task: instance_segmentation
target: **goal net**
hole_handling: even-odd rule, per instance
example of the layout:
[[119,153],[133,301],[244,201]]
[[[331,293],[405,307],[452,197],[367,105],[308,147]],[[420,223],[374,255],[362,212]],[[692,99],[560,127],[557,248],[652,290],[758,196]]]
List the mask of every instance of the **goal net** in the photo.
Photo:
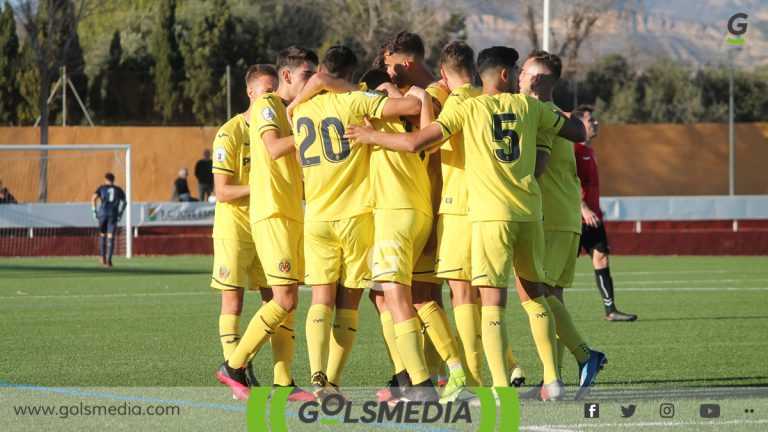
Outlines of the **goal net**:
[[99,237],[98,222],[93,219],[90,201],[97,188],[104,183],[105,173],[114,173],[116,185],[122,187],[126,194],[127,205],[115,236],[115,255],[124,255],[129,258],[132,254],[131,193],[131,175],[130,145],[0,145],[0,256],[99,255]]

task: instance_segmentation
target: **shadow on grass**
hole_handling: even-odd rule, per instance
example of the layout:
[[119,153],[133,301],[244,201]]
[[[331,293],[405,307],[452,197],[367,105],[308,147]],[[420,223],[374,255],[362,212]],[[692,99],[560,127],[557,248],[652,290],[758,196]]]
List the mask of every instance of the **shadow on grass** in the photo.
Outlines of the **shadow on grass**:
[[735,316],[713,317],[679,317],[681,318],[671,317],[643,319],[642,322],[649,322],[672,321],[680,321],[721,320],[734,320],[757,319],[768,319],[768,315],[761,316]]
[[208,265],[202,266],[198,269],[149,268],[133,267],[116,267],[108,268],[100,265],[86,266],[88,265],[70,266],[54,266],[50,265],[46,266],[26,265],[0,265],[0,271],[6,271],[31,272],[39,273],[35,276],[46,277],[51,277],[43,273],[48,272],[79,273],[86,273],[92,275],[107,275],[111,276],[132,275],[179,275],[210,274],[211,271]]
[[[659,384],[667,384],[675,386],[682,384],[689,384],[693,387],[768,387],[768,376],[754,376],[750,377],[732,377],[710,378],[671,379],[622,381],[598,381],[598,385],[627,385],[650,384],[656,385]],[[756,380],[762,380],[762,383],[738,383],[741,381],[754,381]],[[710,383],[720,383],[718,384],[708,384]]]

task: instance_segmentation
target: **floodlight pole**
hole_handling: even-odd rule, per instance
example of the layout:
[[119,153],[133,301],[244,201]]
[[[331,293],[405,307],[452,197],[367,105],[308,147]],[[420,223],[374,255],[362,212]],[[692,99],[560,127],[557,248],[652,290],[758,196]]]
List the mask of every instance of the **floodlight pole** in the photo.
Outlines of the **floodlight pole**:
[[62,78],[61,76],[62,84],[62,126],[66,126],[67,109],[66,90],[67,79],[66,70],[66,66],[62,66],[61,71],[62,69]]
[[735,170],[734,127],[734,76],[733,49],[729,48],[728,50],[729,60],[729,195],[732,196],[735,194]]
[[545,51],[549,51],[550,27],[550,0],[543,0],[543,28],[542,49]]
[[230,73],[230,67],[228,64],[226,67],[226,86],[227,108],[227,119],[228,119],[232,118],[231,109],[231,96]]

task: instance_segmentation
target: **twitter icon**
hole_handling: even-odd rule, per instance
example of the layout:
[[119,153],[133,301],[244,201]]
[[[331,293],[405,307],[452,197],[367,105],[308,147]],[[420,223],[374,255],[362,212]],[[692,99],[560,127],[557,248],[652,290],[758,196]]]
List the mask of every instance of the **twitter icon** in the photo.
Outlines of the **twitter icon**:
[[633,416],[635,412],[636,406],[635,404],[631,404],[627,407],[621,406],[622,416],[624,418],[628,418]]

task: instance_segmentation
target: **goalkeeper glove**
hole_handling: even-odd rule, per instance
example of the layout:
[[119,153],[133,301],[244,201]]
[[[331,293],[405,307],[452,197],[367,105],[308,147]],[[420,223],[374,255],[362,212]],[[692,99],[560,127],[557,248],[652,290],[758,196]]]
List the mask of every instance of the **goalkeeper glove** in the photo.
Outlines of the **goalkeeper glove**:
[[119,222],[122,218],[122,213],[121,213],[117,215],[116,221]]
[[96,209],[92,209],[92,215],[94,220],[98,220],[98,214]]

